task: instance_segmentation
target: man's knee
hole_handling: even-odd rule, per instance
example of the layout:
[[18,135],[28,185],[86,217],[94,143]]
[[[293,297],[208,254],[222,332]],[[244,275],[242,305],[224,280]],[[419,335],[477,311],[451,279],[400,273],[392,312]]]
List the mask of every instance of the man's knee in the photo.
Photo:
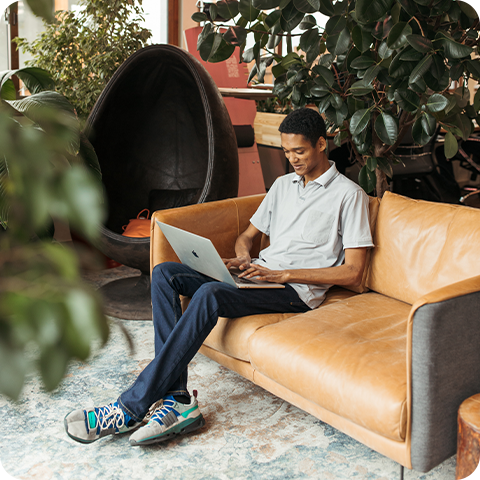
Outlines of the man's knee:
[[175,262],[162,262],[164,263],[157,264],[154,268],[152,272],[152,283],[156,282],[160,278],[170,279],[174,275],[178,269],[179,263]]
[[198,290],[195,294],[195,297],[207,299],[215,300],[220,301],[226,298],[231,295],[231,291],[232,287],[227,284],[220,282],[216,281],[203,284]]

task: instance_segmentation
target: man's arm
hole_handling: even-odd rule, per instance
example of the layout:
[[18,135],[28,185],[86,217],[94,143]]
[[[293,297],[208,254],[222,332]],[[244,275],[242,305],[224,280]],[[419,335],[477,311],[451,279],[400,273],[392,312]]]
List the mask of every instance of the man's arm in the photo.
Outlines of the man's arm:
[[235,248],[236,258],[227,259],[223,259],[224,262],[227,268],[236,267],[243,270],[251,266],[251,258],[250,253],[253,243],[254,239],[262,232],[256,228],[251,223],[248,228],[242,233],[238,237],[235,244]]
[[323,284],[347,285],[351,286],[358,285],[361,283],[365,266],[367,248],[350,248],[345,250],[345,263],[338,267],[303,269],[281,270],[270,270],[259,265],[252,264],[239,276],[249,278],[255,277],[259,280],[277,283],[290,283]]

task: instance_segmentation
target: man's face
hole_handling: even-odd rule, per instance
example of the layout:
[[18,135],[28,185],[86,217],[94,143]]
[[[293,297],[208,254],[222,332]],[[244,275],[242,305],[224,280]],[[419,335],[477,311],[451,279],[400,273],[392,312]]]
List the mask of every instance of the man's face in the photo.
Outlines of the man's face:
[[305,184],[317,178],[331,167],[325,154],[326,142],[324,138],[320,137],[314,148],[310,141],[300,134],[290,134],[282,133],[281,136],[282,147],[287,158],[294,169],[295,173],[300,176],[304,177]]

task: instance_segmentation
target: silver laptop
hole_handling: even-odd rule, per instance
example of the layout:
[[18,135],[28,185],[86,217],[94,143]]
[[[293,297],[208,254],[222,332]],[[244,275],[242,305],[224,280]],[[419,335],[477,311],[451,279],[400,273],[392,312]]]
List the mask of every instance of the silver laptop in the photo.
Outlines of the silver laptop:
[[165,236],[182,263],[205,275],[238,288],[285,288],[284,284],[273,283],[250,279],[240,278],[234,273],[229,271],[215,248],[210,240],[200,236],[158,221],[155,221]]

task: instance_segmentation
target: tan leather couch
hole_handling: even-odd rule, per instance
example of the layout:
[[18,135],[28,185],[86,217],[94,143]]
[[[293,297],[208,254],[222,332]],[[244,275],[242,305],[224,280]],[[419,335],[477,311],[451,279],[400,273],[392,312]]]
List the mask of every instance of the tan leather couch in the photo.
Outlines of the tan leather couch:
[[[352,290],[333,286],[321,307],[303,314],[272,314],[230,319],[221,318],[201,348],[202,353],[266,389],[404,466],[426,472],[456,452],[456,416],[459,405],[466,398],[480,391],[480,210],[464,207],[413,200],[387,192],[380,203],[371,197],[370,212],[375,248],[371,250],[362,285]],[[256,195],[156,212],[153,218],[210,238],[222,257],[234,257],[234,240],[247,226],[263,195]],[[151,268],[164,261],[179,261],[153,220],[151,248]]]

